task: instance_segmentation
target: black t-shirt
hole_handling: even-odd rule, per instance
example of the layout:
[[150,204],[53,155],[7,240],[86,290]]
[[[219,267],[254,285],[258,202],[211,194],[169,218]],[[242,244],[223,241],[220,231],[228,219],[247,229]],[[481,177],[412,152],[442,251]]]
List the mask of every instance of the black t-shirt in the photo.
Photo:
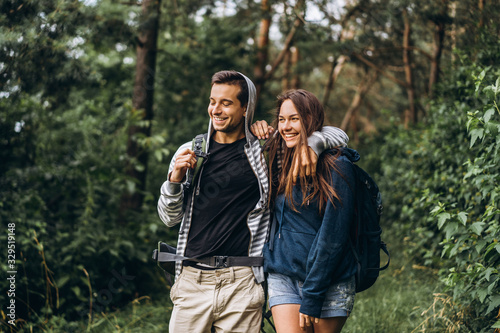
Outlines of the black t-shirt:
[[[250,233],[247,223],[248,215],[256,205],[260,197],[258,180],[249,163],[244,150],[246,139],[244,138],[233,143],[227,144],[220,144],[210,139],[210,155],[201,174],[200,193],[194,197],[192,220],[185,255],[189,257],[202,257],[218,255],[227,256],[248,256]],[[196,188],[198,180],[193,183],[193,189]]]

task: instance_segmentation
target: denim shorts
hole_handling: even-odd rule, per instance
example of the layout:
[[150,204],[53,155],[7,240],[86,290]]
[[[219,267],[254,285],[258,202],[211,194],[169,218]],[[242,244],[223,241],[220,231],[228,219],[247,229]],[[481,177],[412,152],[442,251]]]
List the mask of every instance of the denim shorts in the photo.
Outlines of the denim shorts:
[[[320,318],[343,317],[348,317],[352,310],[354,305],[355,289],[355,279],[353,275],[352,277],[334,284],[330,286],[323,304]],[[269,307],[282,304],[302,304],[302,289],[303,282],[281,274],[273,273],[269,273],[267,280],[269,297]]]

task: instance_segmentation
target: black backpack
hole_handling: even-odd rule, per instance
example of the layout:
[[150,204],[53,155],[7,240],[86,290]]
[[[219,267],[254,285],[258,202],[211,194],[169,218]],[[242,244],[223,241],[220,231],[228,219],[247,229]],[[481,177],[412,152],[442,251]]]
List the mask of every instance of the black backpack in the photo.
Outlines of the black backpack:
[[[353,253],[357,263],[356,282],[356,292],[360,292],[365,290],[372,286],[376,281],[379,275],[380,271],[387,269],[390,262],[390,255],[385,244],[381,239],[382,230],[380,224],[380,218],[383,210],[381,194],[377,185],[367,172],[351,161],[354,169],[356,178],[355,191],[355,199],[356,205],[352,231],[351,246]],[[380,249],[387,254],[388,258],[387,262],[382,268],[380,265]]]

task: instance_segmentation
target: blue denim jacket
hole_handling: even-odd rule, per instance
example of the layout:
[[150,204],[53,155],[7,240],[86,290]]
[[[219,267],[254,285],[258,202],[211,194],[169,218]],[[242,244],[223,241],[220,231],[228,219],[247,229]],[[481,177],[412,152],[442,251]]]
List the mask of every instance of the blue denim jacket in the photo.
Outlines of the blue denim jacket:
[[265,244],[264,251],[265,262],[264,271],[283,274],[299,280],[303,282],[303,297],[300,312],[314,317],[319,318],[326,293],[330,285],[353,276],[356,270],[355,262],[349,243],[350,227],[354,212],[354,194],[355,178],[353,166],[349,160],[355,161],[359,159],[359,154],[354,150],[344,147],[343,154],[335,161],[341,175],[332,169],[332,185],[341,201],[328,202],[323,215],[319,214],[318,204],[316,200],[311,201],[308,205],[300,206],[302,195],[300,186],[296,185],[293,190],[294,207],[299,211],[293,211],[283,193],[276,198],[274,213],[278,223],[278,230],[274,236],[274,247],[272,252],[269,248],[269,244]]

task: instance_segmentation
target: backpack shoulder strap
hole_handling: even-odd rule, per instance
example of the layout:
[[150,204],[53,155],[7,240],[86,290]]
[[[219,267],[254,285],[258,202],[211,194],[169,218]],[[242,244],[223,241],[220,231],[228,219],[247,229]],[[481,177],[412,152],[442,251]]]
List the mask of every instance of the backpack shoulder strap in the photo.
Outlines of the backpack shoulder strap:
[[259,141],[262,153],[263,154],[265,159],[266,165],[269,165],[269,152],[267,147],[266,149],[266,144],[267,140],[265,139],[259,139]]
[[206,150],[207,141],[208,133],[203,133],[205,134],[200,134],[196,136],[193,140],[193,146],[192,150],[194,151],[197,158],[197,163],[193,173],[193,179],[195,179],[199,172],[203,164],[205,159],[208,158],[208,154],[205,152]]
[[205,153],[207,141],[208,133],[198,134],[192,141],[192,149],[195,154],[197,158],[197,163],[194,169],[190,169],[188,172],[187,179],[185,186],[188,190],[190,188],[199,172],[203,164],[205,159],[209,156]]

